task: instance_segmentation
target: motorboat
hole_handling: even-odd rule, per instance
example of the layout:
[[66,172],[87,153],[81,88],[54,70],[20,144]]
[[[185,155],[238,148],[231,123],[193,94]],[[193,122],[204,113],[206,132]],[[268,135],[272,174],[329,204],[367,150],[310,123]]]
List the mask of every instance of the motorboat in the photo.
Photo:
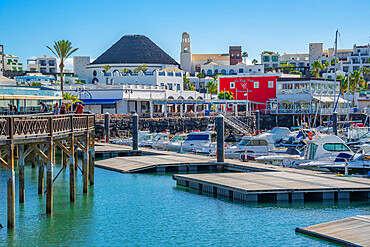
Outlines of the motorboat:
[[159,143],[166,142],[164,141],[169,141],[169,137],[170,133],[168,132],[160,132],[162,133],[157,133],[153,135],[148,136],[150,135],[145,136],[141,143],[138,145],[141,147],[148,147],[152,148]]
[[246,154],[250,156],[263,155],[267,155],[269,151],[270,147],[268,142],[266,141],[264,137],[254,136],[244,136],[240,142],[235,146],[226,146],[225,149],[225,157],[227,158],[236,159],[240,159],[242,154],[246,153]]
[[336,135],[331,134],[321,137],[316,137],[316,139],[310,140],[305,139],[306,145],[304,155],[305,156],[297,158],[295,157],[284,157],[284,158],[281,164],[286,167],[294,167],[300,164],[315,161],[319,161],[319,160],[323,161],[332,162],[337,158],[339,154],[346,154],[351,156],[355,153],[345,144],[345,142]]
[[305,154],[294,148],[288,148],[285,153],[281,154],[276,153],[276,154],[267,155],[263,156],[255,157],[254,160],[260,163],[275,165],[280,165],[282,162],[284,158],[292,158],[299,159]]
[[212,137],[214,133],[213,131],[193,131],[195,132],[191,132],[182,144],[182,148],[181,148],[183,152],[192,152],[211,155],[215,153],[216,147],[216,142],[212,142]]
[[168,141],[158,142],[154,144],[153,145],[154,148],[171,151],[180,152],[182,143],[185,141],[188,136],[188,134],[184,133],[177,133],[169,140]]
[[[115,139],[111,140],[111,143],[123,145],[132,146],[132,138],[127,138],[125,139]],[[139,131],[138,135],[139,145],[143,140],[143,139],[149,135],[150,137],[151,135],[149,131]],[[153,135],[152,135],[153,137],[155,136]]]

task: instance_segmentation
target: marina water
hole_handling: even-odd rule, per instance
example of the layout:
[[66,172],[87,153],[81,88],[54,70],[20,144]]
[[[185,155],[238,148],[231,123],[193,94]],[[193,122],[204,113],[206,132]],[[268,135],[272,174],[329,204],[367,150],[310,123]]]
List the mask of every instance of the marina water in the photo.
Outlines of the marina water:
[[[6,230],[6,171],[0,168],[0,222],[4,227],[0,232],[0,246],[192,246],[328,246],[328,243],[301,235],[295,233],[293,229],[361,214],[369,214],[370,207],[367,201],[344,203],[333,202],[301,203],[295,204],[283,203],[242,204],[188,192],[177,188],[170,174],[163,175],[151,174],[123,174],[96,168],[95,185],[91,187],[88,195],[82,194],[82,177],[79,171],[76,182],[77,195],[75,203],[69,203],[69,170],[63,171],[54,184],[54,213],[52,217],[45,214],[45,197],[37,195],[37,170],[26,165],[26,203],[21,206],[16,201],[16,227],[14,231]],[[62,167],[56,165],[54,175]]]

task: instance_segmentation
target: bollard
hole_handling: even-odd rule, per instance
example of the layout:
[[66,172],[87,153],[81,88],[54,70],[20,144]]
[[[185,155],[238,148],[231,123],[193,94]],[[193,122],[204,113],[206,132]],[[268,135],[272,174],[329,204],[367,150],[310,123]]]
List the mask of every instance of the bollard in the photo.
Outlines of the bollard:
[[333,131],[334,135],[337,135],[337,112],[334,112],[333,115]]
[[224,116],[220,114],[216,117],[216,123],[217,141],[217,162],[224,162]]
[[256,128],[258,132],[260,129],[260,114],[259,110],[256,110]]
[[110,123],[110,118],[109,113],[105,113],[105,137],[106,137],[104,141],[107,142],[109,142],[108,139],[109,141],[110,131],[109,127]]
[[133,125],[133,135],[132,139],[133,145],[133,150],[138,150],[138,131],[139,133],[138,126],[138,115],[139,114],[135,113],[132,115]]

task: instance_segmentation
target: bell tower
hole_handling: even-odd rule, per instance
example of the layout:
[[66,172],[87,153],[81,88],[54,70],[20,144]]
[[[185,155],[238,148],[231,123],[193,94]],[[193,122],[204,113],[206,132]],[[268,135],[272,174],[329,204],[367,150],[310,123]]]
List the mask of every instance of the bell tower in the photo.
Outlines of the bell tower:
[[190,37],[189,33],[185,32],[182,35],[181,49],[180,56],[180,68],[186,72],[192,72],[191,69],[191,46]]

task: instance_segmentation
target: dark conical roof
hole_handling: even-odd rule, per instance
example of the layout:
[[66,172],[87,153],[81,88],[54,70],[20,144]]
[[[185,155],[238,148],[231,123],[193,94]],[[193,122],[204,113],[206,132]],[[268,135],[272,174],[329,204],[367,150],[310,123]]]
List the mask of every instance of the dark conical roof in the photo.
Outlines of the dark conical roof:
[[95,60],[92,64],[119,64],[123,63],[144,64],[167,64],[178,65],[178,63],[147,37],[143,35],[125,35]]

